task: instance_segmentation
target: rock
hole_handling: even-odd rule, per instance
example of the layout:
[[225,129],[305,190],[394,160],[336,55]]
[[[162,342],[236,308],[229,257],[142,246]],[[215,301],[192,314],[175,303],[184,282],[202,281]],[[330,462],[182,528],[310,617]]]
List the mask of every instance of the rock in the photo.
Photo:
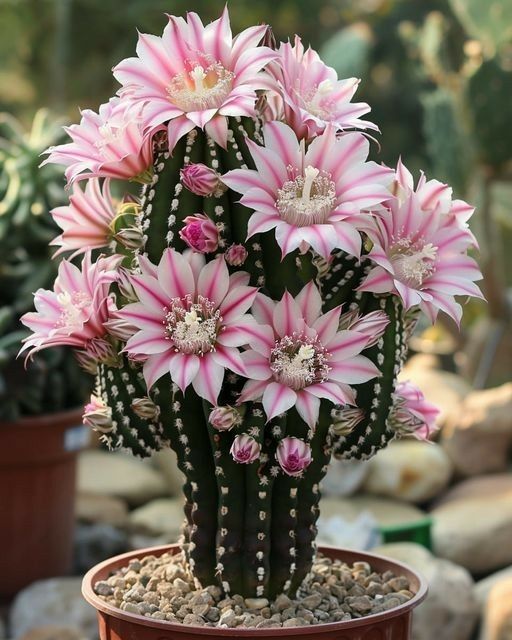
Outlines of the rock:
[[83,492],[77,494],[75,506],[75,517],[78,521],[86,523],[98,523],[111,525],[117,527],[126,527],[128,520],[128,511],[126,503],[121,499],[109,496]]
[[412,640],[470,640],[478,618],[478,609],[473,590],[473,579],[467,571],[447,560],[436,558],[422,546],[412,543],[394,543],[375,548],[374,552],[394,559],[409,565],[420,572],[429,584],[429,592],[425,601],[414,610]]
[[479,581],[475,585],[474,592],[482,610],[483,611],[492,588],[497,584],[506,579],[512,579],[512,564],[511,566],[491,574],[485,578]]
[[369,473],[364,483],[364,488],[366,492],[392,497],[415,503],[422,503],[436,496],[446,488],[452,475],[452,466],[449,458],[440,446],[434,443],[427,443],[414,440],[404,440],[397,442],[393,442],[369,461]]
[[512,493],[512,475],[508,473],[492,474],[470,478],[464,480],[454,485],[446,492],[434,503],[436,507],[447,504],[451,502],[467,499],[482,498],[492,499],[495,495],[500,495],[505,496]]
[[162,475],[150,465],[127,454],[92,450],[83,452],[79,455],[78,474],[78,491],[118,497],[125,500],[130,506],[136,506],[144,503],[151,499],[165,495],[168,491],[166,482]]
[[472,391],[471,385],[461,377],[456,374],[431,368],[425,368],[415,359],[424,356],[415,356],[408,361],[399,376],[399,380],[409,380],[418,386],[422,391],[428,401],[433,403],[441,410],[437,420],[438,425],[443,428],[448,416],[458,412],[460,404],[464,397]]
[[405,502],[383,498],[378,498],[374,496],[366,494],[359,494],[348,499],[338,499],[327,497],[322,499],[320,503],[320,510],[321,516],[326,518],[338,515],[349,521],[353,521],[361,514],[365,512],[370,513],[375,519],[379,526],[392,526],[404,524],[411,524],[425,518],[427,514],[418,508]]
[[495,476],[490,478],[482,477],[464,481],[447,494],[431,513],[434,519],[432,533],[434,553],[462,565],[475,574],[493,571],[512,563],[512,479],[502,476]]
[[126,551],[128,546],[128,536],[126,532],[116,528],[109,524],[98,523],[96,524],[79,524],[75,527],[74,550],[74,568],[76,573],[82,573],[86,571],[96,564],[113,556],[117,555]]
[[486,604],[480,640],[512,640],[512,577],[501,581],[494,585],[491,590]]
[[166,448],[153,454],[150,460],[153,467],[159,471],[165,479],[167,483],[167,493],[172,496],[179,496],[182,492],[182,488],[185,478],[183,474],[179,469],[177,463],[177,458],[175,453],[171,448]]
[[45,625],[43,626],[39,626],[32,629],[23,635],[19,640],[88,640],[86,636],[79,630],[69,627],[65,627],[53,625]]
[[160,498],[147,503],[143,506],[136,509],[130,513],[129,520],[132,531],[139,533],[153,535],[164,535],[175,540],[179,537],[184,518],[183,507],[183,500],[180,498]]
[[450,415],[442,432],[441,443],[453,462],[455,469],[460,475],[468,476],[499,471],[503,471],[507,468],[512,441],[512,382],[499,387],[470,393],[463,401],[458,411]]
[[351,496],[359,489],[367,476],[369,471],[369,464],[367,461],[349,460],[338,460],[332,459],[329,469],[322,483],[322,491],[323,495],[341,496]]
[[30,630],[50,625],[75,629],[91,640],[98,637],[96,612],[83,598],[81,594],[82,577],[64,577],[38,581],[32,584],[18,593],[11,608],[9,622],[12,638],[20,638]]

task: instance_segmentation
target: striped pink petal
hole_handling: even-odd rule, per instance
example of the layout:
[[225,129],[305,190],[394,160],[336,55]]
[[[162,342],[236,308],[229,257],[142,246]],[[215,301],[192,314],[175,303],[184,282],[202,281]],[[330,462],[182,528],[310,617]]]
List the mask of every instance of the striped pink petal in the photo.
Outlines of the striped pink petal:
[[262,403],[268,421],[272,420],[275,417],[282,414],[295,405],[297,397],[297,393],[290,388],[272,381],[266,388],[263,394]]

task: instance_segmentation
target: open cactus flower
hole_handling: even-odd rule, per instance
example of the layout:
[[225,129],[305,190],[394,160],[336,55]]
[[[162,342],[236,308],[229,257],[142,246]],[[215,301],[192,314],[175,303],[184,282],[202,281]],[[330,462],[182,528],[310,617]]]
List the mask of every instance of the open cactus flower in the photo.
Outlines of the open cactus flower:
[[[183,18],[170,16],[162,37],[140,33],[136,57],[121,61],[113,70],[121,90],[97,112],[83,111],[81,123],[67,128],[72,142],[51,148],[45,161],[64,165],[70,188],[70,204],[52,211],[62,232],[53,242],[64,255],[54,290],[35,292],[35,311],[25,314],[23,321],[32,332],[20,350],[26,355],[56,345],[73,347],[81,364],[95,375],[94,391],[83,418],[109,447],[126,449],[141,457],[171,446],[185,477],[182,552],[198,585],[217,585],[223,593],[270,599],[283,592],[293,595],[310,573],[314,557],[321,482],[332,457],[367,459],[400,435],[427,437],[435,428],[436,411],[410,383],[396,383],[418,314],[424,312],[432,323],[442,311],[459,323],[465,299],[480,296],[478,265],[467,253],[477,244],[468,226],[473,207],[453,197],[451,187],[422,175],[417,184],[401,160],[395,169],[383,166],[363,130],[377,127],[362,118],[370,109],[365,103],[351,102],[359,80],[338,78],[311,48],[305,51],[300,39],[272,47],[267,26],[250,27],[233,38],[227,8],[217,20],[205,26],[194,12]],[[142,182],[138,198],[113,199],[122,183]]]

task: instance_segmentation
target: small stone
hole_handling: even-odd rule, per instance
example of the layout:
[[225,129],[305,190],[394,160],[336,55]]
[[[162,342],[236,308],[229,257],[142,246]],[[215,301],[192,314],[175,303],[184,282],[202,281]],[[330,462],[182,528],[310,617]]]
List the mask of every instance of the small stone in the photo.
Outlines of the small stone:
[[290,618],[284,621],[282,625],[284,627],[289,627],[308,626],[310,623],[303,618],[299,617],[293,617],[295,618]]
[[314,610],[319,606],[322,601],[322,597],[316,593],[301,599],[300,603],[305,609]]
[[191,591],[190,585],[182,579],[180,578],[176,578],[173,582],[173,586],[179,591],[182,593],[187,593]]
[[112,594],[114,590],[114,587],[109,584],[105,581],[98,581],[94,586],[94,590],[97,595],[106,596],[108,596]]
[[198,616],[206,616],[210,608],[210,605],[206,604],[199,604],[201,605],[196,605],[192,607],[192,613]]
[[401,576],[399,577],[395,577],[387,581],[387,584],[395,591],[400,591],[404,589],[409,589],[409,581],[405,577]]
[[264,598],[246,598],[244,601],[246,606],[250,609],[254,609],[258,610],[268,606],[270,604],[269,603],[268,599]]
[[136,604],[132,602],[123,602],[120,608],[126,612],[140,615],[142,612],[140,605]]
[[219,625],[224,625],[230,628],[236,626],[236,616],[235,612],[231,609],[230,609],[222,613],[219,620]]
[[349,597],[346,601],[352,611],[361,614],[371,611],[373,604],[371,598],[368,596],[359,596],[357,597]]
[[190,613],[185,616],[183,620],[183,624],[186,625],[204,626],[205,623],[203,619],[199,616],[192,613]]
[[218,621],[220,617],[220,612],[218,608],[216,607],[211,607],[208,612],[207,611],[206,617],[209,621],[214,622]]

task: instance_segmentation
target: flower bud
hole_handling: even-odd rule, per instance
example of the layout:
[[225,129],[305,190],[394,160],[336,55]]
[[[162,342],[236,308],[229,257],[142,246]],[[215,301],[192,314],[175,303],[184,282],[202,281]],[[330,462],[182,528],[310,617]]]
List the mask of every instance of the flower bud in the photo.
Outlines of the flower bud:
[[196,214],[192,216],[187,216],[184,220],[184,226],[179,232],[180,237],[190,248],[199,253],[211,253],[217,249],[219,241],[219,233],[214,221],[204,214]]
[[240,413],[236,408],[226,405],[228,406],[217,406],[209,413],[209,422],[214,428],[220,431],[227,431],[237,425],[241,424],[242,420]]
[[143,419],[148,420],[155,420],[159,417],[160,411],[159,407],[148,397],[135,398],[131,404],[131,408],[137,416]]
[[345,313],[340,316],[339,330],[350,330],[358,332],[368,336],[369,340],[366,349],[376,344],[378,340],[382,337],[386,328],[390,321],[389,317],[382,311],[374,311],[365,315],[360,315],[356,309]]
[[201,163],[186,165],[180,172],[181,182],[188,190],[197,195],[205,197],[212,196],[219,197],[227,188],[221,183],[219,174],[213,169]]
[[312,460],[311,455],[311,449],[310,445],[299,439],[294,437],[286,437],[279,442],[276,454],[277,459],[281,468],[287,475],[295,477],[302,475],[302,472],[308,467]]
[[243,265],[248,255],[247,249],[243,245],[239,244],[232,244],[227,250],[224,255],[226,262],[231,266],[237,267]]
[[396,385],[395,392],[395,401],[388,422],[392,429],[400,436],[407,435],[412,435],[420,440],[428,440],[431,434],[438,429],[436,422],[440,410],[435,406],[427,401],[421,390],[409,381],[401,381]]
[[246,464],[251,463],[259,458],[261,447],[254,438],[245,433],[236,436],[231,447],[230,452],[234,460],[239,463]]
[[91,394],[89,403],[84,408],[84,412],[82,420],[84,425],[91,427],[94,430],[103,433],[107,433],[113,430],[112,413],[111,408],[104,403],[100,397]]
[[116,241],[127,249],[132,250],[142,249],[145,245],[146,239],[142,230],[135,226],[131,226],[122,229],[113,236]]

